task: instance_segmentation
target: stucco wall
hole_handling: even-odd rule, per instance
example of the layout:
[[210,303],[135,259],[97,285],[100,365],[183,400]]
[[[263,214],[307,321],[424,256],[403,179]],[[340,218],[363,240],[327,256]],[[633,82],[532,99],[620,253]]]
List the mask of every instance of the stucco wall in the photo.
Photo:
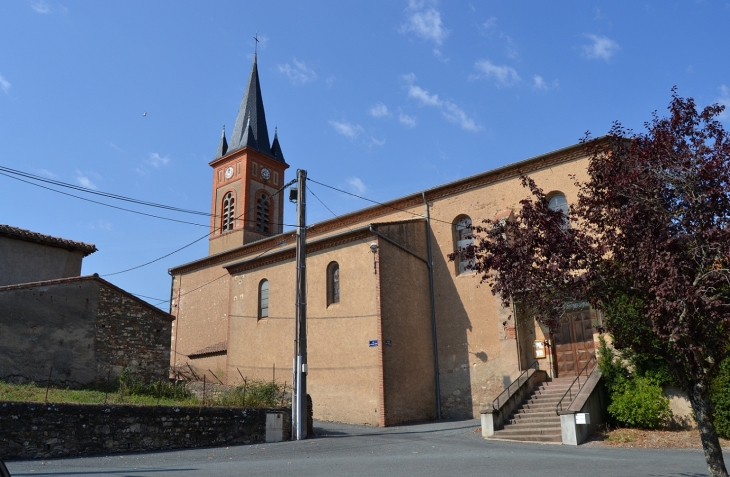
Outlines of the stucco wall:
[[0,335],[4,339],[0,350],[0,378],[18,381],[46,382],[50,377],[53,382],[71,385],[84,384],[107,379],[110,371],[115,375],[128,365],[145,380],[158,379],[167,376],[169,357],[169,336],[171,325],[169,316],[148,307],[97,280],[91,279],[79,279],[66,282],[45,285],[18,287],[0,290]]
[[64,249],[6,237],[0,237],[0,286],[78,276],[80,275],[83,256],[83,252]]

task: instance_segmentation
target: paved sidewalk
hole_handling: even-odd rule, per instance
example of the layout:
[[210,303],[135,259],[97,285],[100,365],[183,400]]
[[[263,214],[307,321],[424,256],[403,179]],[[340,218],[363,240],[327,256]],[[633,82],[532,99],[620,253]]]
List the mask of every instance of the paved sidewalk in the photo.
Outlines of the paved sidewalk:
[[[694,450],[668,450],[614,449],[485,441],[477,431],[478,420],[417,424],[387,428],[376,428],[317,422],[314,427],[318,435],[303,441],[230,447],[39,461],[9,461],[8,466],[12,476],[88,476],[92,475],[133,477],[144,476],[167,477],[288,476],[297,477],[320,476],[469,476],[584,477],[655,476],[690,477],[708,475],[702,452]],[[730,462],[730,455],[726,454],[726,461]]]

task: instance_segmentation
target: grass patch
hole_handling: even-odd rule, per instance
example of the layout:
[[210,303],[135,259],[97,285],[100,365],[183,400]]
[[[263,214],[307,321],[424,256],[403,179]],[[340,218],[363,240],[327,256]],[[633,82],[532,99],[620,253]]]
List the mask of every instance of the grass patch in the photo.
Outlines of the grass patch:
[[[247,380],[245,384],[237,387],[216,386],[214,393],[209,388],[206,394],[201,393],[202,383],[194,383],[189,386],[182,382],[177,384],[166,381],[147,383],[141,381],[126,369],[114,383],[94,385],[79,389],[54,386],[39,386],[34,383],[26,384],[12,384],[0,381],[0,401],[93,404],[123,404],[177,406],[212,406],[262,408],[277,408],[289,405],[287,386],[272,382],[256,381]],[[195,388],[198,392],[193,392],[190,388]]]

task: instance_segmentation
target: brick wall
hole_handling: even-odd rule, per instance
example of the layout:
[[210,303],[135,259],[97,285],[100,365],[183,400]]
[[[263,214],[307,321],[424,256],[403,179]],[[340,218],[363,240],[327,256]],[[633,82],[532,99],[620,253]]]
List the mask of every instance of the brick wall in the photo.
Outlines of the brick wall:
[[4,458],[49,458],[197,447],[239,445],[266,441],[266,413],[282,414],[283,426],[283,440],[290,438],[291,418],[290,412],[282,410],[250,409],[213,407],[158,407],[125,405],[121,406],[47,403],[22,403],[6,402],[0,404],[0,455]]

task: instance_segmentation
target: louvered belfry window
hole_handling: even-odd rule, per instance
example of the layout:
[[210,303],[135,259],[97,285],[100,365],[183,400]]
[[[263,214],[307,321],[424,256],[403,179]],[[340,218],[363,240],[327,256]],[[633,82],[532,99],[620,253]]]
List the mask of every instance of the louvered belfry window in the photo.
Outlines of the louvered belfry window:
[[234,226],[235,216],[235,199],[232,192],[228,192],[224,197],[223,201],[222,216],[221,229],[221,233],[224,233],[233,230]]
[[256,208],[256,225],[255,227],[256,231],[268,233],[270,232],[270,202],[269,197],[266,193],[262,193],[259,197],[257,201]]

